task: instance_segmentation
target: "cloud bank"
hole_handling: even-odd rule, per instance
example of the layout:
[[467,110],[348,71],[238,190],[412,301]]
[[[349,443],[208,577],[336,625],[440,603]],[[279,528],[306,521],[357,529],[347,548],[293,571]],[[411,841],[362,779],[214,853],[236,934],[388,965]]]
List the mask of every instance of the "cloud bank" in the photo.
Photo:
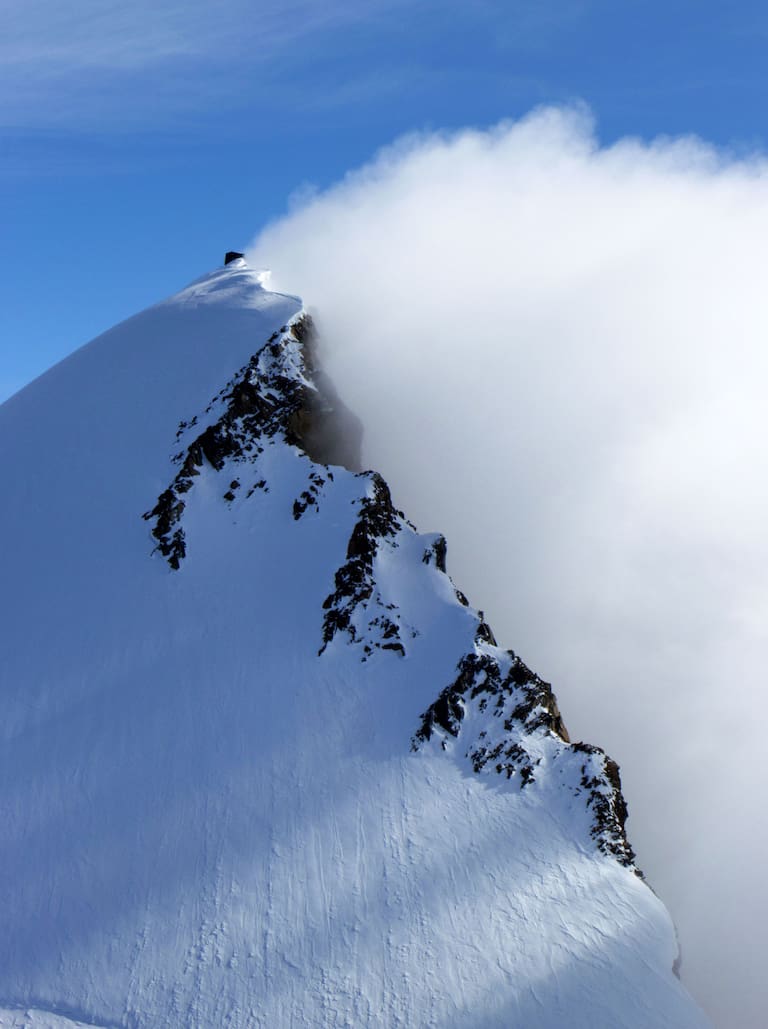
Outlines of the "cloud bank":
[[499,638],[554,684],[572,736],[603,745],[620,762],[631,812],[630,833],[648,877],[670,907],[681,931],[684,979],[722,1029],[754,1029],[763,1024],[762,975],[768,890],[761,860],[768,844],[762,792],[768,769],[764,735],[768,654],[768,499],[766,384],[768,380],[768,165],[763,158],[734,159],[694,139],[632,140],[601,148],[585,110],[545,109],[495,129],[405,138],[326,193],[307,199],[256,239],[250,260],[273,268],[273,288],[302,293],[322,329],[325,367],[366,426],[364,461],[387,476],[397,500],[422,530],[444,530],[449,540],[449,571],[475,604],[483,607]]

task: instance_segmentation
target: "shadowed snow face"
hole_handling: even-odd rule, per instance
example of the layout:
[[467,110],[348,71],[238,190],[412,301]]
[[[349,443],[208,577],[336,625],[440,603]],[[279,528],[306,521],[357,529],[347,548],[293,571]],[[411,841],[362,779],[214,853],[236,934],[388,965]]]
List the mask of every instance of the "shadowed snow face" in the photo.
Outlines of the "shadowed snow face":
[[684,977],[721,1026],[736,1029],[763,1024],[757,981],[766,937],[759,915],[768,900],[761,861],[768,835],[755,792],[768,770],[762,738],[768,623],[768,498],[766,382],[768,378],[768,163],[726,157],[695,140],[626,141],[600,149],[585,113],[550,109],[492,130],[404,140],[327,193],[316,196],[258,237],[250,256],[273,267],[274,288],[300,292],[317,316],[330,376],[365,422],[365,463],[381,471],[419,528],[447,532],[451,573],[473,602],[484,607],[498,637],[555,685],[571,735],[605,746],[621,763],[632,816],[630,830],[640,860],[681,926]]

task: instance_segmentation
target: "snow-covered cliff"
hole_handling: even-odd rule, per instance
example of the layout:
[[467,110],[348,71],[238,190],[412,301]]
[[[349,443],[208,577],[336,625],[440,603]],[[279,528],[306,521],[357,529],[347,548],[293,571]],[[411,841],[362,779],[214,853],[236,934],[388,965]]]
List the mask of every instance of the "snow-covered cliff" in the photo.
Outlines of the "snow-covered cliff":
[[63,1026],[74,1020],[97,1026],[352,1026],[691,1029],[707,1024],[671,971],[677,948],[669,916],[634,868],[616,765],[595,747],[569,741],[551,689],[495,636],[447,576],[445,539],[419,533],[395,507],[380,476],[356,470],[356,425],[317,370],[312,326],[298,299],[268,292],[238,259],[84,347],[0,408],[0,445],[6,485],[1,510],[3,617],[0,778],[3,831],[0,843],[0,1025]]

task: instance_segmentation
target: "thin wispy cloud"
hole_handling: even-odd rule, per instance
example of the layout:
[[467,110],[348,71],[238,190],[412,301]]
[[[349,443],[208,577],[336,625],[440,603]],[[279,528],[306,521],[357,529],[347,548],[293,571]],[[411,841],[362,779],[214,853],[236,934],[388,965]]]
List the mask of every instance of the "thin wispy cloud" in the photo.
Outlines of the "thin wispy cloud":
[[[424,46],[437,61],[444,42],[452,69],[460,73],[450,55],[453,36],[470,38],[497,51],[531,45],[547,37],[553,26],[578,18],[584,5],[505,3],[493,0],[469,9],[457,1],[426,0],[415,7],[404,0],[363,0],[353,5],[334,0],[264,0],[256,6],[246,0],[150,4],[145,0],[129,5],[113,0],[86,0],[70,8],[48,0],[0,3],[0,126],[83,126],[118,133],[124,125],[157,126],[181,111],[204,113],[216,105],[242,107],[244,91],[256,102],[267,99],[280,105],[298,80],[304,84],[305,102],[327,93],[325,105],[359,101],[356,84],[370,95],[377,81],[387,94],[395,83],[416,83],[429,66]],[[413,61],[414,46],[422,56]]]
[[680,923],[686,979],[724,1029],[759,1029],[765,1017],[758,984],[768,937],[760,914],[768,902],[762,859],[768,828],[754,813],[754,789],[768,774],[762,727],[768,710],[763,679],[768,650],[768,469],[765,455],[768,312],[763,273],[768,263],[768,161],[736,159],[692,138],[598,146],[587,111],[549,109],[489,131],[410,137],[266,230],[253,247],[252,261],[272,266],[275,288],[301,293],[317,314],[327,369],[365,423],[365,462],[386,474],[398,500],[421,529],[447,532],[450,570],[474,603],[484,607],[498,637],[554,683],[571,735],[603,745],[622,765],[639,860]]
[[[46,0],[29,0],[23,4],[14,4],[2,13],[4,30],[0,43],[0,56],[6,65],[21,67],[42,74],[68,69],[100,67],[146,67],[149,63],[180,54],[199,53],[201,32],[217,25],[201,4],[160,7],[144,4],[85,2],[73,7],[64,7]],[[227,2],[220,5],[226,21]]]
[[[27,3],[6,3],[0,13],[4,29],[0,39],[0,119],[6,123],[54,123],[63,116],[73,121],[101,116],[111,109],[119,113],[129,102],[149,122],[173,113],[179,105],[201,110],[221,98],[221,77],[225,75],[232,93],[258,70],[296,56],[295,48],[312,39],[327,41],[329,52],[343,44],[332,36],[404,7],[403,0],[369,0],[353,6],[317,0],[290,0],[286,3],[266,2],[255,6],[243,0],[224,0],[216,5],[197,0],[185,4],[109,3],[87,0],[70,9],[47,0],[31,0]],[[186,106],[173,76],[180,76],[185,85],[198,85]],[[133,85],[133,95],[120,97],[127,84]],[[302,59],[312,62],[312,49],[308,48]],[[106,91],[106,97],[93,92],[100,87]]]

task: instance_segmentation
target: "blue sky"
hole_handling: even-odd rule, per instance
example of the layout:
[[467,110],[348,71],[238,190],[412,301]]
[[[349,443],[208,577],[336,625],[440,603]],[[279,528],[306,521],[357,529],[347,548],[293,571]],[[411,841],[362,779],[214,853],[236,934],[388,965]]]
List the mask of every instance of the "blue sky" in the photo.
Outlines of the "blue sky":
[[473,3],[361,0],[353,5],[313,0],[132,3],[86,0],[66,7],[52,0],[0,0],[0,151],[3,318],[0,355],[0,398],[81,343],[216,264],[226,249],[245,246],[263,224],[283,212],[296,192],[327,186],[405,132],[490,124],[522,115],[536,105],[584,100],[595,114],[600,138],[695,133],[719,145],[746,151],[765,148],[767,13],[758,3],[709,4],[696,0],[666,3],[605,0],[481,0]]

